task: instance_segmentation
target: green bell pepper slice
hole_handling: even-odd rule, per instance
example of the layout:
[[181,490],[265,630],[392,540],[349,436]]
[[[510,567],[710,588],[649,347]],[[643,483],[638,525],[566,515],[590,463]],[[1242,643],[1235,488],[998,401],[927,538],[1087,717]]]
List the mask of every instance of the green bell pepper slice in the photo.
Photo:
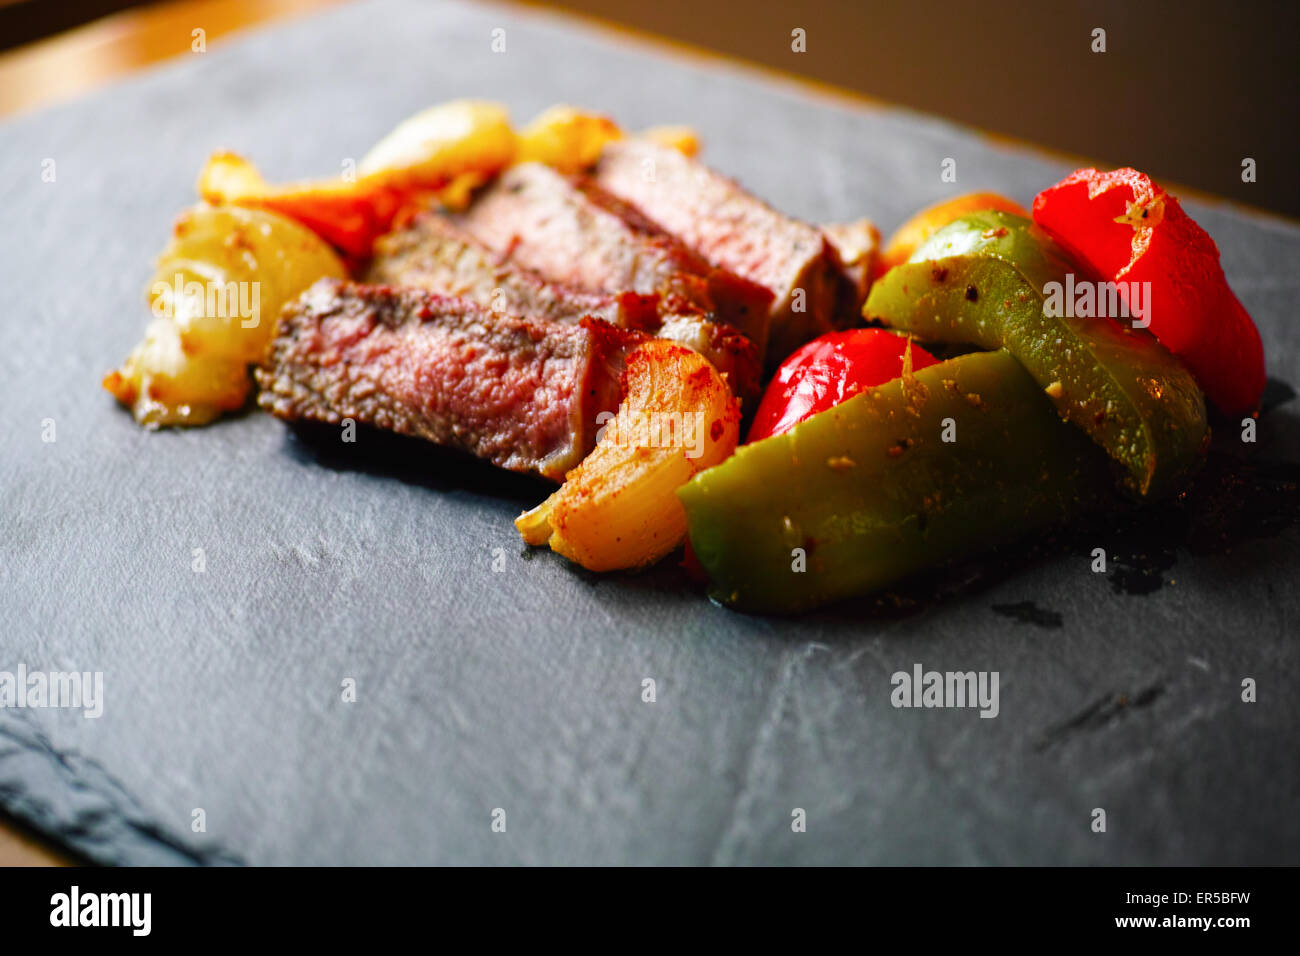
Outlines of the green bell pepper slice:
[[1055,405],[1060,415],[1088,433],[1126,472],[1126,485],[1142,496],[1156,496],[1180,489],[1187,475],[1200,463],[1208,436],[1204,399],[1190,372],[1146,331],[1112,319],[1051,314],[1073,310],[1055,308],[1053,282],[1061,289],[1097,280],[1078,266],[1039,227],[1018,216],[990,211],[965,216],[939,230],[904,264],[893,269],[874,285],[864,309],[864,316],[916,334],[921,340],[1008,350],[1019,360]]
[[1053,526],[1114,494],[1108,459],[1078,430],[1062,422],[1036,382],[1009,352],[1001,350],[960,356],[861,393],[796,425],[790,431],[741,447],[732,458],[699,474],[677,491],[687,513],[692,550],[711,579],[711,596],[739,610],[790,613],[882,588],[914,572]]

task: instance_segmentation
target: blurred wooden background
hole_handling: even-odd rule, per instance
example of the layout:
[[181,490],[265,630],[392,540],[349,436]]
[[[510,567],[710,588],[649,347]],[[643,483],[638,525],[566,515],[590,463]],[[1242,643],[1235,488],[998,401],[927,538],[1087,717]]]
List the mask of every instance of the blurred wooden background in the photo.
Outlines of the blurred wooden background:
[[[560,6],[956,120],[992,133],[1115,166],[1133,165],[1162,179],[1300,218],[1300,180],[1295,161],[1300,149],[1296,99],[1300,84],[1300,1],[1288,0],[829,0],[803,4],[789,0],[747,0],[742,4],[710,0],[560,0]],[[1257,181],[1242,182],[1242,159],[1256,159]],[[1105,30],[1106,52],[1093,53],[1093,30]],[[792,50],[792,30],[804,30],[806,53]]]
[[[1295,100],[1300,84],[1300,4],[1294,0],[874,0],[823,0],[805,4],[782,0],[560,0],[559,7],[624,28],[634,29],[967,123],[988,132],[1113,165],[1135,165],[1165,180],[1300,218],[1300,180],[1294,165],[1300,146]],[[327,6],[331,0],[0,0],[0,48],[17,47],[17,54],[0,54],[0,115],[31,107],[188,49],[190,29],[202,25],[210,38],[251,24]],[[21,45],[122,8],[128,12],[99,20],[93,29],[63,34],[58,44]],[[1242,160],[1256,160],[1256,182],[1242,182]],[[1105,30],[1105,53],[1093,52],[1095,30]],[[805,52],[792,49],[794,30],[803,30]]]

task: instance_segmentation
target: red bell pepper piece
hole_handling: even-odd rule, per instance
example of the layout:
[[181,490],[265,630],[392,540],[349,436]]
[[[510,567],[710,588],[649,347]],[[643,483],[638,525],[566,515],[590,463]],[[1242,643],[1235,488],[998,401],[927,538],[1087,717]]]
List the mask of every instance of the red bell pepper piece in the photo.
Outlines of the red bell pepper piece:
[[[862,391],[898,378],[903,372],[904,354],[908,346],[908,338],[884,330],[863,328],[829,333],[809,342],[790,355],[778,369],[758,407],[747,440],[751,442],[783,432],[818,413],[841,403]],[[937,360],[918,346],[911,344],[912,371],[936,364]]]
[[1143,321],[1160,342],[1185,363],[1209,399],[1226,414],[1239,414],[1256,409],[1266,381],[1262,343],[1255,325],[1227,283],[1214,240],[1182,210],[1178,200],[1144,174],[1128,167],[1105,173],[1081,168],[1034,198],[1033,219],[1071,253],[1117,287],[1130,306],[1131,283],[1147,283]]

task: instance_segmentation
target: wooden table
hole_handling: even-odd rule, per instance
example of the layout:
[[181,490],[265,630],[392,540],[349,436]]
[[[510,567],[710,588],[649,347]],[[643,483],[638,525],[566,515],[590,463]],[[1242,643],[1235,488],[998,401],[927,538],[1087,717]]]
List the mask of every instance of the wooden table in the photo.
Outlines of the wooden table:
[[74,864],[73,860],[36,837],[30,835],[18,825],[0,817],[0,866],[57,866]]

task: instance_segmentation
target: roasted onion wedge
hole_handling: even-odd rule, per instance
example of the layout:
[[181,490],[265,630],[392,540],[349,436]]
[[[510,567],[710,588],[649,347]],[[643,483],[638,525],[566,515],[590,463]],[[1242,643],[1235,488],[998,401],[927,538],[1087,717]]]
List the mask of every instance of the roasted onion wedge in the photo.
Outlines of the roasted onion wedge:
[[536,508],[520,516],[515,524],[529,545],[548,545],[555,551],[590,570],[605,571],[642,567],[662,558],[682,543],[687,530],[686,515],[675,491],[697,473],[723,461],[733,453],[737,445],[740,413],[730,389],[712,366],[695,351],[658,338],[641,345],[629,355],[623,378],[623,400],[616,416],[606,424],[595,449],[567,475],[562,487]]

